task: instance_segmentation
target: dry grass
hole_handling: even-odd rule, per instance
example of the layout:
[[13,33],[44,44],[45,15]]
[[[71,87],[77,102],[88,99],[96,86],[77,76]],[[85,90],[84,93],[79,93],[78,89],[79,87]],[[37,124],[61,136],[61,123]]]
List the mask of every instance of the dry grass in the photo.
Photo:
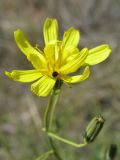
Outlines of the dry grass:
[[103,0],[99,1],[95,0],[62,0],[58,1],[54,0],[20,0],[0,0],[0,71],[1,75],[0,82],[0,160],[34,160],[36,157],[49,148],[46,138],[42,133],[41,130],[43,115],[48,99],[49,98],[39,98],[30,93],[30,85],[22,84],[8,80],[3,74],[5,70],[20,69],[25,69],[32,68],[25,58],[15,45],[13,37],[13,31],[17,28],[21,28],[33,45],[38,44],[43,48],[43,42],[42,27],[46,17],[54,17],[58,18],[60,26],[60,34],[62,35],[63,31],[71,26],[71,25],[81,30],[81,37],[80,46],[81,48],[86,46],[91,48],[102,43],[109,43],[112,49],[112,54],[108,60],[97,66],[91,68],[91,75],[89,79],[81,84],[75,85],[71,88],[64,86],[62,92],[60,101],[56,112],[57,116],[56,123],[58,132],[65,137],[71,138],[76,141],[80,141],[80,136],[91,118],[92,117],[97,114],[101,114],[106,118],[106,123],[103,130],[97,139],[96,142],[83,149],[74,149],[63,144],[58,144],[61,149],[61,154],[67,154],[67,160],[71,160],[75,159],[79,160],[102,160],[105,148],[112,143],[117,143],[118,147],[118,154],[115,160],[118,160],[120,156],[120,108],[119,101],[120,103],[120,85],[119,81],[120,77],[120,29],[120,0]]

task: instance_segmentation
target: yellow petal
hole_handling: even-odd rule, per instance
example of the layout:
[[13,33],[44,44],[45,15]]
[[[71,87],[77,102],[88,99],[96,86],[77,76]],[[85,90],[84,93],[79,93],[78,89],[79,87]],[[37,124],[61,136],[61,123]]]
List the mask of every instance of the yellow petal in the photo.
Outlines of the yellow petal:
[[110,45],[104,44],[102,45],[101,45],[89,50],[89,54],[86,59],[85,62],[86,64],[93,65],[97,64],[105,60],[109,55],[111,51],[110,47],[108,46]]
[[47,63],[48,62],[49,68],[50,70],[50,68],[54,70],[57,70],[55,69],[59,68],[60,64],[61,56],[59,49],[59,46],[57,44],[56,42],[56,44],[52,45],[54,44],[47,45],[44,49],[44,51],[46,58]]
[[71,28],[65,32],[63,36],[62,45],[61,44],[62,48],[62,57],[63,61],[74,52],[79,50],[76,48],[79,42],[80,36],[79,31],[73,28]]
[[55,79],[51,79],[50,77],[45,76],[44,75],[41,79],[31,85],[31,89],[36,95],[45,97],[46,96],[48,95],[51,90],[54,86],[56,81]]
[[56,19],[53,19],[47,18],[44,24],[44,40],[46,45],[49,44],[53,43],[51,44],[53,44],[57,41],[58,37],[58,24]]
[[83,74],[75,76],[67,76],[63,78],[64,81],[70,83],[78,83],[78,82],[86,80],[89,76],[90,74],[90,70],[88,66],[87,66],[84,71]]
[[39,71],[35,70],[14,70],[11,72],[5,72],[5,73],[10,79],[21,82],[31,82],[41,77],[42,75]]
[[70,50],[72,47],[75,48],[76,48],[79,42],[80,35],[78,30],[74,29],[75,28],[71,28],[65,32],[63,36],[62,44],[62,48]]
[[80,51],[82,52],[80,52],[75,55],[74,54],[72,58],[72,56],[70,57],[68,62],[64,65],[61,67],[59,71],[63,74],[66,74],[74,72],[78,69],[83,65],[86,58],[88,54],[88,50],[89,49],[85,48]]
[[40,69],[40,68],[45,66],[46,62],[44,56],[43,57],[42,52],[38,52],[35,48],[31,46],[29,42],[27,40],[22,31],[18,29],[18,31],[17,29],[14,33],[14,36],[16,43],[19,48],[27,57],[27,58],[32,64],[36,69]]
[[69,58],[74,56],[72,55],[77,55],[75,54],[79,52],[79,49],[77,48],[71,48],[70,50],[70,47],[68,51],[66,48],[63,52],[62,50],[62,54],[61,58],[63,63],[65,63],[66,60],[71,59]]

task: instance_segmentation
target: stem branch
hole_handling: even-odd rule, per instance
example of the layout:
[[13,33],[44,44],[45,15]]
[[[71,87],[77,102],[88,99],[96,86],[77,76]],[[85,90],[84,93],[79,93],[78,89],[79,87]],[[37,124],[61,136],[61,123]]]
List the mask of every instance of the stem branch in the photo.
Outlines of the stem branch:
[[79,143],[79,144],[74,142],[61,137],[51,132],[48,132],[48,134],[49,136],[54,138],[60,141],[75,147],[82,148],[80,147],[84,147],[89,144],[85,142],[86,143]]

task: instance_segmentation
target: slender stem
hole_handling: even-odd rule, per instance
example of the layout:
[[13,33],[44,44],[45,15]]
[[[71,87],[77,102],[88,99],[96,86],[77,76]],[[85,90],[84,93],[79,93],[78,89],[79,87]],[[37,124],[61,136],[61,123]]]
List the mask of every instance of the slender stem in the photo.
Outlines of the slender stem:
[[50,155],[55,153],[53,152],[55,151],[52,150],[48,151],[44,153],[35,160],[44,160],[42,159],[46,160],[49,156]]
[[44,117],[44,121],[45,129],[48,130],[49,126],[49,122],[50,110],[51,108],[50,107],[52,103],[52,99],[54,94],[54,89],[51,94],[49,102],[47,107],[45,111]]
[[54,150],[54,154],[58,160],[63,160],[59,154],[55,145],[51,137],[47,137],[49,138],[49,141],[53,150]]
[[52,126],[54,114],[55,113],[55,109],[57,105],[58,100],[60,95],[60,88],[56,89],[54,91],[53,103],[54,102],[52,106],[51,113],[49,121],[49,129],[50,131]]
[[50,130],[52,125],[53,119],[53,117],[57,103],[59,98],[61,86],[62,85],[61,81],[57,81],[56,85],[55,86],[52,91],[49,102],[47,108],[45,112],[44,119],[44,123],[46,130],[46,131]]
[[[55,110],[58,100],[60,93],[61,85],[62,85],[61,81],[57,81],[55,87],[54,87],[52,92],[51,95],[49,102],[49,103],[45,112],[44,119],[45,128],[46,132],[49,132],[51,129],[52,124],[53,120],[53,117]],[[61,156],[60,156],[54,143],[52,138],[48,136],[49,140],[50,143],[55,155],[58,160],[62,160]]]
[[89,143],[84,142],[86,143],[79,143],[79,144],[74,142],[61,137],[51,132],[48,132],[48,134],[49,136],[54,138],[58,140],[67,144],[72,145],[72,146],[82,148],[80,147],[84,147]]

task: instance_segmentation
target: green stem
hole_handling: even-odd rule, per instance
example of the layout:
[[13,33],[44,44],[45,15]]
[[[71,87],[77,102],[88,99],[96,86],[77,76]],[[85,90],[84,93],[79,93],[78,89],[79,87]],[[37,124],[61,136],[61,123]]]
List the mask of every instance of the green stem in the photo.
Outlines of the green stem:
[[57,103],[60,95],[60,91],[62,83],[61,81],[57,81],[55,86],[52,91],[49,102],[47,108],[45,112],[44,119],[44,123],[46,130],[46,131],[50,130],[52,125],[53,119],[53,117]]
[[57,105],[58,100],[60,95],[60,88],[56,89],[55,88],[54,92],[53,105],[52,106],[51,113],[49,121],[49,129],[50,131],[52,126],[54,114],[55,113],[55,109]]
[[46,160],[51,154],[54,154],[54,152],[55,151],[52,150],[48,151],[44,153],[35,160],[44,160],[42,159]]
[[47,137],[49,138],[49,141],[53,150],[54,150],[54,154],[58,160],[63,160],[59,154],[55,145],[51,137]]
[[[62,83],[61,81],[57,81],[55,87],[54,87],[52,92],[51,95],[49,102],[49,103],[45,112],[44,119],[45,128],[46,132],[49,132],[51,129],[52,124],[53,120],[53,117],[55,110],[58,100],[60,93],[60,91]],[[48,135],[49,141],[50,143],[55,155],[58,160],[62,160],[62,159],[59,154],[55,145],[52,138],[49,136]]]
[[56,139],[67,144],[71,145],[75,147],[79,147],[79,148],[84,147],[89,144],[85,142],[86,143],[79,143],[79,144],[74,142],[61,137],[51,132],[47,132],[47,134],[51,137]]

